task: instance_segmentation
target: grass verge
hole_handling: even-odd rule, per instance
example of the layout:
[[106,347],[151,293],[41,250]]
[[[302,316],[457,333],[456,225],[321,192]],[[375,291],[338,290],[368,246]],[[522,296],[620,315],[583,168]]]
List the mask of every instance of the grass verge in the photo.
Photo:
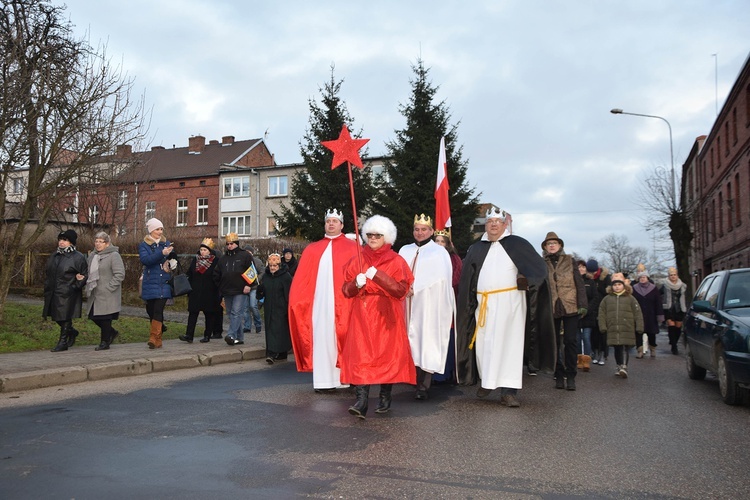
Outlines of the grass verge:
[[[0,353],[20,352],[50,349],[56,345],[59,338],[60,328],[54,321],[42,319],[42,306],[20,303],[6,302],[5,307],[4,319],[0,326]],[[147,318],[130,317],[121,315],[119,319],[113,322],[114,328],[121,332],[114,344],[147,342],[149,337],[149,322]],[[86,317],[73,320],[73,325],[80,333],[76,340],[76,345],[98,345],[100,341],[100,329]],[[186,324],[166,321],[168,331],[163,334],[163,339],[173,339],[185,334]]]

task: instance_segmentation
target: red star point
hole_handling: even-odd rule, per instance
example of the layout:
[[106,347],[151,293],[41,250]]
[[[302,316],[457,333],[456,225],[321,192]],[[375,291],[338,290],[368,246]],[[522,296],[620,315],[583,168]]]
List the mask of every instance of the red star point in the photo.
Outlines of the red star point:
[[334,153],[331,169],[334,169],[345,162],[347,162],[360,168],[364,168],[358,152],[370,139],[358,139],[352,138],[346,125],[343,125],[341,132],[338,139],[330,141],[322,141],[321,144]]

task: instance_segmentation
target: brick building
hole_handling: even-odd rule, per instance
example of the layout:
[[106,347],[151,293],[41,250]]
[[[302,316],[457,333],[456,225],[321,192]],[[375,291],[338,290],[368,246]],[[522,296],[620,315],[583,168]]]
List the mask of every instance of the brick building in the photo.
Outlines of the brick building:
[[236,141],[234,136],[224,136],[221,141],[211,140],[206,144],[205,136],[190,136],[188,147],[168,149],[154,146],[149,152],[133,153],[129,145],[120,146],[115,156],[101,163],[104,171],[111,171],[111,164],[128,163],[134,168],[124,169],[114,182],[96,184],[97,190],[84,190],[76,197],[74,210],[78,215],[78,222],[113,227],[119,235],[144,233],[146,220],[156,217],[164,223],[165,233],[170,240],[177,242],[182,239],[197,240],[207,236],[215,238],[220,234],[220,169],[225,168],[253,168],[274,166],[275,162],[263,139]]
[[683,189],[685,205],[692,214],[692,229],[694,235],[691,256],[691,269],[696,285],[708,274],[717,270],[750,267],[750,57],[747,58],[709,134],[698,138],[683,168]]

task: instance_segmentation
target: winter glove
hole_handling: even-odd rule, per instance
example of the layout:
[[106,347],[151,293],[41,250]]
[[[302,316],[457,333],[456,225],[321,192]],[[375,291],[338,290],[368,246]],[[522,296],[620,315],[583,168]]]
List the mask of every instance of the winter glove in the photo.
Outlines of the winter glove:
[[177,268],[178,263],[176,259],[169,259],[168,261],[170,269],[173,271]]
[[361,288],[365,286],[366,280],[366,275],[362,273],[361,273],[356,276],[356,284],[357,288]]
[[368,268],[365,274],[366,278],[372,280],[377,271],[377,270],[374,266],[370,266],[372,267]]
[[578,313],[581,317],[585,317],[588,311],[587,308],[582,308],[584,307],[580,308],[579,307]]

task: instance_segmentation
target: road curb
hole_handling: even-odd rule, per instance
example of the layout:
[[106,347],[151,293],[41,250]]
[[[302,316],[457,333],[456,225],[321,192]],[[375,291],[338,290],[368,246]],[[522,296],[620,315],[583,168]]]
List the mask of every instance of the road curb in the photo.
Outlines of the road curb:
[[230,350],[214,351],[200,354],[180,355],[152,358],[141,358],[135,359],[38,370],[8,374],[0,376],[0,393],[9,393],[84,382],[131,376],[144,375],[149,373],[210,366],[226,363],[248,361],[265,357],[265,348],[243,348]]

